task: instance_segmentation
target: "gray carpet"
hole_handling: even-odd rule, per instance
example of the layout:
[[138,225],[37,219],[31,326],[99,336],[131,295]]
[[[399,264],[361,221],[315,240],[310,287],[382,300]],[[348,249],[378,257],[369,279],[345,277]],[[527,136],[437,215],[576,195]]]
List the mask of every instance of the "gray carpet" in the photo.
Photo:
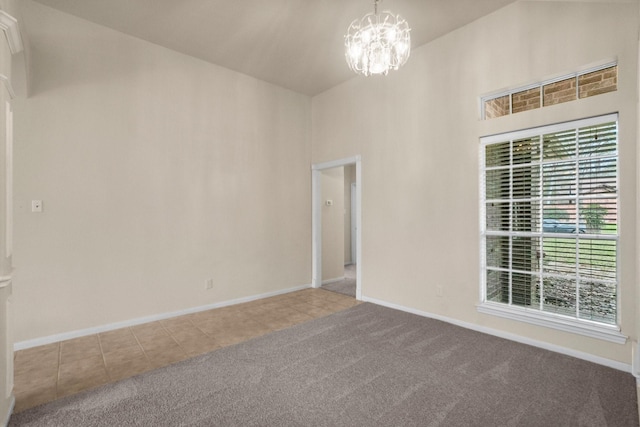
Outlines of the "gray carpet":
[[354,297],[356,297],[356,264],[346,265],[344,272],[345,277],[344,280],[323,285],[322,284],[322,289],[331,291]]
[[630,374],[554,353],[464,329],[445,323],[370,304],[361,304],[350,309],[94,390],[44,405],[13,416],[9,426],[386,426],[638,426],[635,380]]

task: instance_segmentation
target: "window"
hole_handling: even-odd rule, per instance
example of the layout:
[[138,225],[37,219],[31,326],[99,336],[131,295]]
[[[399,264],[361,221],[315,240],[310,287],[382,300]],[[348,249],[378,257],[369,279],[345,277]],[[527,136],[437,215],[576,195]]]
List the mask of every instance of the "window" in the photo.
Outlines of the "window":
[[490,119],[576,100],[610,92],[617,90],[617,64],[611,63],[594,68],[564,76],[559,78],[538,83],[524,87],[520,87],[509,91],[482,97],[481,102],[483,119]]
[[617,340],[618,277],[617,272],[618,248],[618,160],[617,115],[610,115],[590,119],[488,137],[481,139],[482,173],[481,215],[482,303],[479,310],[522,320],[525,316],[547,326],[559,323],[569,324],[572,331],[592,335],[591,331],[604,328],[605,335],[610,331]]

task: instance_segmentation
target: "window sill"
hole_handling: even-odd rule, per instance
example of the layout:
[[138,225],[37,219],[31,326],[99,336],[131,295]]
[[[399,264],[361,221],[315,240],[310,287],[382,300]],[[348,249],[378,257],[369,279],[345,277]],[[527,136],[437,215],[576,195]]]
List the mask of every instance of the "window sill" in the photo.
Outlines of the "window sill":
[[477,306],[478,312],[545,327],[607,341],[622,344],[626,343],[627,337],[621,333],[619,327],[614,325],[605,325],[585,320],[574,319],[560,315],[545,313],[521,307],[508,306],[500,303],[484,302]]

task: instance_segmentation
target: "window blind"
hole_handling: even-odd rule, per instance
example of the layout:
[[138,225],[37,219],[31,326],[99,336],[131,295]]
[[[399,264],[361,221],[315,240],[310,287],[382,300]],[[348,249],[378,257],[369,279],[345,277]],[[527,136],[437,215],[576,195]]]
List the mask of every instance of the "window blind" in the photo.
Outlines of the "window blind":
[[617,115],[601,117],[506,134],[482,139],[482,279],[484,300],[608,324],[617,323],[618,291],[617,265],[618,253],[618,147]]

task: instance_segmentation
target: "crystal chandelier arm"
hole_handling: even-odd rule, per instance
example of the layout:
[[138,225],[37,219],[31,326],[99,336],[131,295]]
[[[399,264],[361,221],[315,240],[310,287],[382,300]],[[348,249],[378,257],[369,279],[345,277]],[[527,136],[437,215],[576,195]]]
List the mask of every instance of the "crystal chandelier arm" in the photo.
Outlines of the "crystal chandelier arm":
[[378,3],[382,0],[374,0],[374,13],[368,13],[361,20],[356,19],[351,24],[345,37],[345,58],[350,68],[357,73],[367,76],[374,74],[386,75],[390,69],[398,70],[406,62],[410,54],[410,29],[407,22],[399,15],[395,15],[388,11],[384,11],[378,14]]

